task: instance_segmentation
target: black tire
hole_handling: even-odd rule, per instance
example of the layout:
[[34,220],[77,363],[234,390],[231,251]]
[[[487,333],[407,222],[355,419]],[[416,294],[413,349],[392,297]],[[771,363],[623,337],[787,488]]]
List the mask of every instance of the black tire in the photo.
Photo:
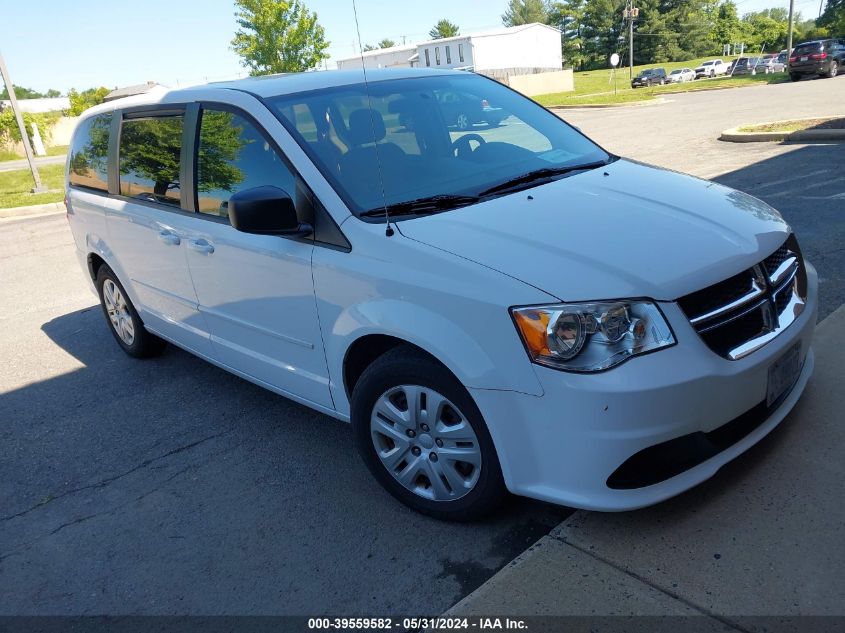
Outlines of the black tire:
[[[100,300],[102,310],[111,333],[123,351],[130,356],[137,358],[148,358],[161,354],[166,346],[166,341],[150,333],[145,329],[142,321],[124,288],[111,268],[104,264],[99,267],[95,284]],[[127,343],[118,332],[109,315],[104,296],[104,286],[107,281],[113,282],[121,294],[126,306],[126,318],[131,320],[134,335],[131,343]]]
[[833,78],[837,76],[838,72],[838,62],[835,60],[831,60],[828,71],[827,70],[826,77],[829,78]]
[[797,73],[790,73],[790,80],[794,82],[800,81],[801,77],[801,75]]
[[[398,500],[418,512],[440,519],[454,521],[469,521],[483,518],[501,506],[508,496],[494,444],[480,412],[466,388],[444,367],[429,356],[410,346],[402,345],[391,350],[380,357],[365,370],[355,386],[351,400],[351,420],[357,449],[367,467],[378,482]],[[424,498],[407,489],[389,472],[378,457],[371,435],[370,424],[373,409],[378,399],[389,390],[400,385],[417,385],[439,392],[458,408],[475,433],[481,452],[481,466],[477,481],[472,489],[463,496],[454,500],[438,501]]]

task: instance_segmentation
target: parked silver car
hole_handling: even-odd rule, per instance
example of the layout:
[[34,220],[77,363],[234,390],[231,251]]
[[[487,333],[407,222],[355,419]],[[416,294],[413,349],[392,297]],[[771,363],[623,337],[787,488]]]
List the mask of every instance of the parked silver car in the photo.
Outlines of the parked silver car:
[[684,68],[680,69],[673,69],[667,78],[667,83],[680,83],[688,81],[692,81],[696,79],[696,75],[695,71],[689,68]]
[[766,74],[781,72],[785,72],[785,61],[781,59],[780,54],[768,54],[763,56],[761,62],[753,68],[752,74],[763,72]]

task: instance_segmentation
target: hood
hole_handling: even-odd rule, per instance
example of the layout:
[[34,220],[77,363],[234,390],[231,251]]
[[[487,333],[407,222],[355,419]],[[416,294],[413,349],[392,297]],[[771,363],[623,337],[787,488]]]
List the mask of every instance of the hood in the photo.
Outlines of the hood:
[[673,300],[749,268],[776,250],[788,235],[789,227],[775,210],[753,197],[712,182],[622,159],[604,167],[474,205],[397,224],[402,235],[507,274],[567,302],[620,298],[647,297],[658,300]]

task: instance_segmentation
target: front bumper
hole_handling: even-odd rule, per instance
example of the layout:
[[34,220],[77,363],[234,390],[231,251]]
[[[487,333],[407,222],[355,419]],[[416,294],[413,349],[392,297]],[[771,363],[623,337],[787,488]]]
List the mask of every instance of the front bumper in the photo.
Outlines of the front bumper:
[[[817,274],[807,263],[808,297],[804,312],[773,341],[741,360],[729,361],[713,353],[698,336],[676,303],[660,304],[679,341],[674,347],[634,358],[613,369],[595,374],[575,374],[534,366],[545,395],[538,397],[513,392],[470,389],[492,433],[508,488],[516,494],[565,505],[593,510],[618,511],[640,508],[670,498],[713,476],[722,466],[747,450],[777,426],[795,405],[813,371],[812,339],[817,313]],[[655,484],[626,489],[609,488],[607,480],[627,460],[644,449],[690,434],[708,433],[725,426],[766,400],[768,368],[793,346],[800,343],[801,372],[788,395],[743,437],[703,462]]]

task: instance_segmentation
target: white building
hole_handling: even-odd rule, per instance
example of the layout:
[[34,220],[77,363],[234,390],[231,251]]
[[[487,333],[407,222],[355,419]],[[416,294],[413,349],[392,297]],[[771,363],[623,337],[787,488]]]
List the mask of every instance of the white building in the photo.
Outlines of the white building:
[[362,67],[362,59],[364,67],[371,68],[406,67],[411,65],[410,59],[416,55],[417,46],[413,44],[366,51],[358,56],[337,60],[337,66],[339,70],[358,69]]
[[559,30],[543,24],[534,23],[524,25],[428,41],[408,46],[401,46],[365,52],[359,56],[338,60],[338,69],[362,68],[362,59],[367,67],[412,66],[440,68],[465,68],[488,74],[498,75],[505,72],[524,73],[562,69],[561,35]]
[[417,45],[419,67],[471,68],[477,72],[517,69],[528,70],[560,70],[562,66],[561,35],[559,30],[543,24],[534,23],[524,25],[424,42]]

